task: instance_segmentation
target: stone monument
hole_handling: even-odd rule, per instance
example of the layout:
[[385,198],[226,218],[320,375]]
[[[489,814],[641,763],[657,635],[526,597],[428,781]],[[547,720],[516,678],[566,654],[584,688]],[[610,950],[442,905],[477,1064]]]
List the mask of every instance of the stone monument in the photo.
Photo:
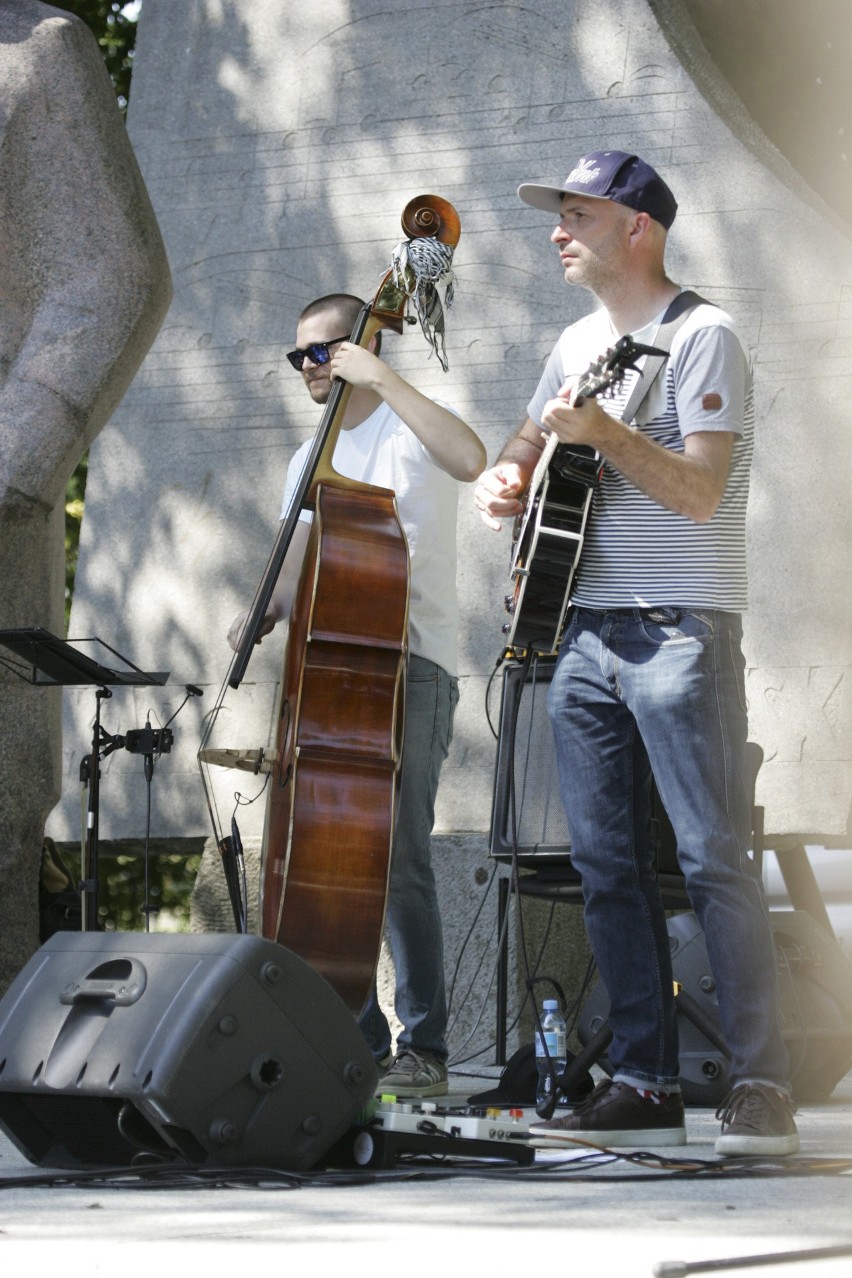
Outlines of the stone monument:
[[[36,0],[0,0],[0,284],[3,296],[0,353],[0,629],[39,625],[63,637],[64,490],[69,476],[116,407],[153,340],[170,299],[170,273],[157,227],[95,39],[79,20]],[[1,666],[2,730],[0,737],[0,993],[38,945],[38,863],[47,815],[60,796],[60,692],[28,685]]]

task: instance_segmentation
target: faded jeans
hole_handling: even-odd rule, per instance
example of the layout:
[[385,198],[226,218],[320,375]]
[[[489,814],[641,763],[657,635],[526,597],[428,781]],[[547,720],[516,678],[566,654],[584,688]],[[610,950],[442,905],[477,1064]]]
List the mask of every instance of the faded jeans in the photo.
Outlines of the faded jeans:
[[676,1013],[666,920],[656,881],[650,827],[651,773],[676,834],[678,855],[692,905],[702,928],[717,991],[723,1033],[732,1057],[727,1070],[731,1084],[762,1081],[789,1091],[789,1064],[780,1029],[774,951],[762,885],[750,856],[750,798],[745,757],[747,731],[740,615],[710,609],[592,610],[576,608],[566,631],[549,695],[561,790],[571,836],[571,857],[583,880],[586,926],[599,971],[610,998],[613,1038],[609,1053],[616,1080],[677,1091],[679,1075]]
[[[458,698],[458,681],[438,665],[412,654],[409,660],[402,770],[387,902],[386,925],[395,974],[394,1009],[402,1027],[397,1044],[398,1050],[407,1046],[445,1059],[447,1055],[446,1033],[447,1017],[442,930],[430,850],[435,800],[441,767],[447,755],[452,737],[454,713]],[[358,1022],[377,1060],[386,1054],[391,1046],[391,1027],[378,1004],[375,986]]]

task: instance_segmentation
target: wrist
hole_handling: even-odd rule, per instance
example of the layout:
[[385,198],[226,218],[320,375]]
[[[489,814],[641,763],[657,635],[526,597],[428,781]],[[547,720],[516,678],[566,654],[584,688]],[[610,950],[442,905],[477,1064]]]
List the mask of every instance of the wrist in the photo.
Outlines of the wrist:
[[619,418],[614,418],[601,408],[599,423],[595,431],[593,446],[598,452],[608,457],[618,451],[619,443],[632,433],[631,428]]
[[366,384],[366,388],[380,395],[381,398],[387,400],[388,397],[393,395],[395,388],[403,384],[402,378],[389,366],[376,356],[370,381]]

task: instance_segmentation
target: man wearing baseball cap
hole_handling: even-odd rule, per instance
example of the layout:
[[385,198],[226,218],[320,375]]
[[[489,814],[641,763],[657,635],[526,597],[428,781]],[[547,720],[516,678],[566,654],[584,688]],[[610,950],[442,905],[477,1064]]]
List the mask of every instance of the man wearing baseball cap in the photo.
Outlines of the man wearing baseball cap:
[[[548,436],[593,450],[604,465],[594,489],[549,699],[561,793],[571,834],[571,860],[582,875],[587,930],[610,1004],[612,1076],[565,1116],[532,1125],[531,1138],[549,1146],[580,1139],[611,1146],[649,1147],[685,1142],[670,945],[654,867],[649,800],[653,778],[677,837],[678,855],[693,907],[702,926],[730,1058],[731,1095],[721,1108],[717,1152],[738,1155],[788,1155],[799,1148],[777,1001],[774,951],[762,886],[750,857],[750,808],[741,613],[746,606],[745,523],[753,433],[753,396],[750,360],[730,316],[683,290],[667,276],[663,253],[678,205],[666,182],[639,155],[603,150],[582,156],[560,185],[522,184],[521,200],[556,217],[552,237],[567,283],[588,289],[601,306],[565,330],[555,343],[520,430],[478,482],[475,499],[484,522],[493,529],[524,511],[523,498]],[[628,373],[611,399],[573,395],[579,378],[601,355],[625,335],[670,353],[628,420],[622,420],[639,373]]]

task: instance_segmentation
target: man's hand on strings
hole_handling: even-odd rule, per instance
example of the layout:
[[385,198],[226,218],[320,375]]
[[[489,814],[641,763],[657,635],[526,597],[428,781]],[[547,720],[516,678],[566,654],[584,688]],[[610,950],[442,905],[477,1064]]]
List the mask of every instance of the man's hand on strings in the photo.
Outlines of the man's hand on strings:
[[515,517],[523,512],[524,504],[520,499],[527,486],[528,477],[516,462],[499,462],[494,467],[483,472],[480,476],[474,494],[474,501],[484,525],[497,532],[502,528],[502,520]]
[[501,520],[518,517],[526,506],[521,499],[526,490],[544,447],[545,434],[538,425],[526,419],[517,435],[509,442],[495,465],[481,474],[474,495],[475,504],[482,520],[492,530],[499,531],[502,526]]

